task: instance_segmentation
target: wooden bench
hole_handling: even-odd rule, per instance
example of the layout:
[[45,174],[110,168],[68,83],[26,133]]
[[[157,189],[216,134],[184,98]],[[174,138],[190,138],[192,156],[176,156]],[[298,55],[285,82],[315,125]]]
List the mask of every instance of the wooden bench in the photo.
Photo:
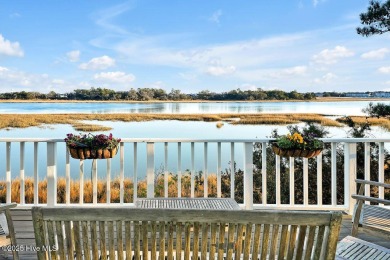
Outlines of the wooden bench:
[[342,217],[341,212],[250,210],[246,211],[232,210],[166,209],[151,209],[127,207],[33,207],[32,211],[36,244],[38,248],[54,247],[57,251],[37,251],[38,259],[66,259],[66,255],[73,256],[77,259],[142,259],[216,259],[268,259],[282,258],[309,259],[334,259],[335,255]]
[[362,180],[357,179],[355,182],[361,184],[359,191],[357,195],[352,195],[352,198],[356,199],[357,204],[354,215],[353,220],[352,236],[356,237],[358,233],[358,228],[360,224],[364,227],[372,228],[386,233],[390,235],[390,208],[383,207],[378,205],[368,205],[363,202],[367,201],[386,205],[390,205],[390,200],[375,198],[368,196],[364,196],[365,185],[371,185],[386,188],[390,188],[390,184],[378,182]]
[[[13,203],[9,204],[0,204],[0,251],[6,251],[4,252],[0,252],[3,253],[12,252],[14,260],[18,260],[19,258],[18,251],[16,250],[12,250],[12,246],[17,246],[16,241],[15,233],[12,218],[10,213],[10,209],[16,207],[17,205],[16,203]],[[4,246],[5,250],[2,250]]]

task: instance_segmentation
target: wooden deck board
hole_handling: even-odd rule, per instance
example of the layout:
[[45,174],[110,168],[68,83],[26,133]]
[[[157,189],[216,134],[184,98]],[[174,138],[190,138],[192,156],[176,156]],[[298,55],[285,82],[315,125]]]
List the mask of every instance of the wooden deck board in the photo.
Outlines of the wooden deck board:
[[[12,209],[12,214],[18,245],[28,245],[32,246],[35,245],[35,241],[34,237],[32,221],[31,210],[21,209]],[[369,242],[374,243],[387,248],[390,248],[390,237],[379,233],[373,232],[372,230],[360,229],[359,232],[358,237]],[[352,222],[351,216],[344,215],[340,234],[339,239],[340,240],[349,235],[350,235],[352,227]],[[35,252],[31,251],[27,251],[18,253],[22,259],[30,260],[31,259],[37,259]],[[12,259],[12,253],[6,254],[0,252],[0,259]]]

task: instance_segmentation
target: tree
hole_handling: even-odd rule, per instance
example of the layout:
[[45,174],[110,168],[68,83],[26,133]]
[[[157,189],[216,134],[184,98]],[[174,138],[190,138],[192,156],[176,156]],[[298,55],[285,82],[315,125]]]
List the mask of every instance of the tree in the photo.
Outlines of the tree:
[[385,1],[387,2],[382,3],[378,1],[371,0],[368,9],[366,13],[361,13],[360,16],[361,23],[366,26],[356,28],[357,33],[361,35],[366,37],[377,34],[382,34],[390,31],[390,0]]
[[371,101],[366,109],[365,107],[362,111],[367,114],[371,117],[376,117],[378,118],[383,117],[387,118],[390,117],[390,105],[387,105],[383,103],[377,103],[375,106]]

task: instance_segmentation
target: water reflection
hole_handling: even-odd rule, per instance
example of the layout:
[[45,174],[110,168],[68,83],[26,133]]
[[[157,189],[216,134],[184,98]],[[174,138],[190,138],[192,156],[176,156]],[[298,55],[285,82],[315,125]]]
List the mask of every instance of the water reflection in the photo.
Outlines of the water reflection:
[[[0,103],[0,113],[152,113],[183,114],[206,113],[316,113],[334,115],[363,115],[362,109],[368,106],[370,101],[345,101],[343,102],[194,102],[190,103],[180,102],[175,103],[171,102],[163,103],[159,102],[153,103],[104,103],[100,102],[78,103]],[[390,101],[382,101],[386,104],[390,104]]]

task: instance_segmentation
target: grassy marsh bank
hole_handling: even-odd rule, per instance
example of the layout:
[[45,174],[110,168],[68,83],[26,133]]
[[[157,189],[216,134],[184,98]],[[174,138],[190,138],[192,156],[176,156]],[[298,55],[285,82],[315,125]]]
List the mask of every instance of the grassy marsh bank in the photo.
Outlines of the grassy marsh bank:
[[1,114],[0,129],[15,128],[23,128],[36,126],[40,126],[46,124],[66,124],[70,125],[77,131],[83,131],[87,132],[98,131],[108,131],[113,128],[101,125],[81,122],[84,121],[110,121],[133,122],[137,122],[159,120],[197,121],[214,122],[228,122],[232,124],[273,125],[280,125],[293,124],[303,122],[315,122],[325,126],[343,126],[339,122],[319,114],[293,114],[290,113],[286,114]]

